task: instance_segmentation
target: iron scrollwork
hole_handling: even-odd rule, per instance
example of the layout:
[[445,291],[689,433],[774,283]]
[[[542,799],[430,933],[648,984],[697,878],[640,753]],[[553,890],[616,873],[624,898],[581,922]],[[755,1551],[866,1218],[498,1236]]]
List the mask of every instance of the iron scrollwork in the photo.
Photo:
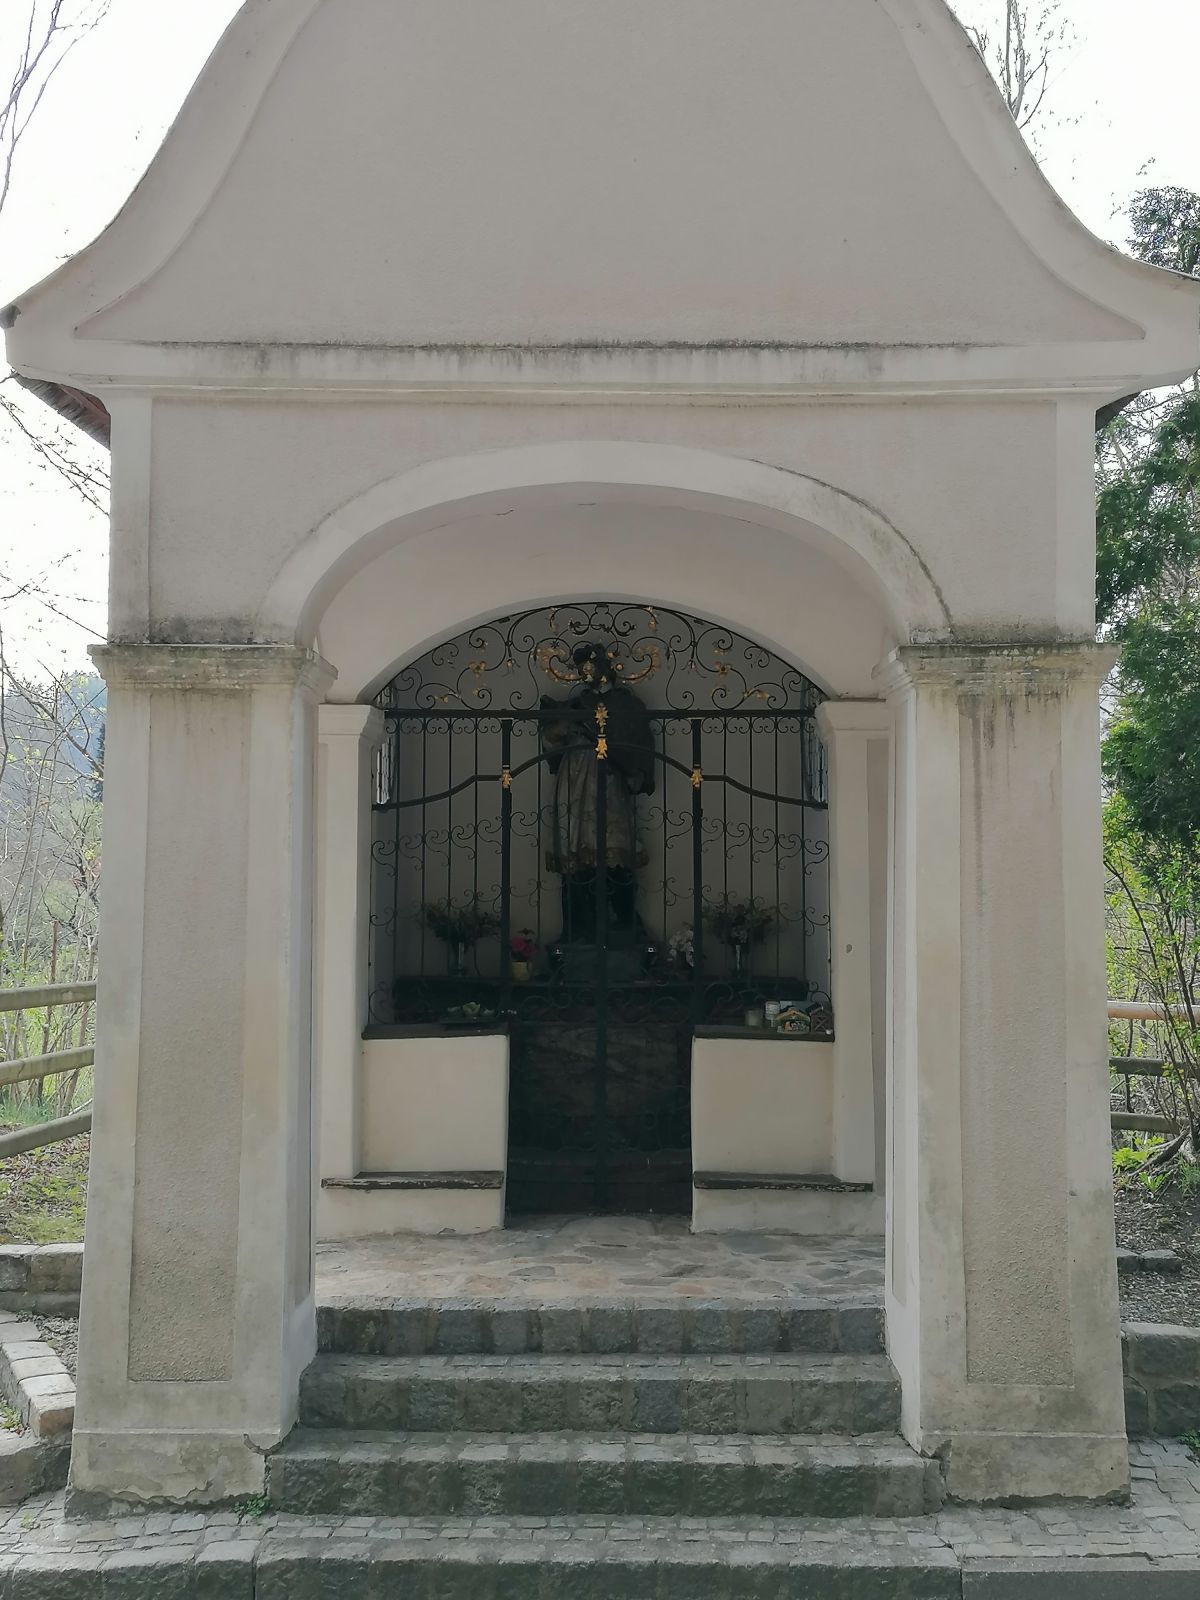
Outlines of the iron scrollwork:
[[[687,1160],[691,1039],[697,1025],[738,1025],[772,1001],[799,1006],[817,1031],[830,1028],[828,854],[825,757],[814,722],[822,691],[770,651],[717,625],[654,605],[598,601],[545,607],[478,626],[401,670],[378,697],[389,728],[377,775],[372,870],[370,1017],[375,1024],[432,1025],[462,1018],[508,1027],[511,1043],[510,1196],[542,1209],[608,1206],[647,1210],[677,1200],[690,1176]],[[582,717],[581,737],[597,762],[612,761],[622,735],[601,701],[578,695],[581,644],[599,648],[614,685],[635,691],[651,728],[654,779],[636,798],[637,922],[646,934],[636,951],[608,952],[601,926],[597,955],[561,946],[560,881],[546,866],[557,801],[544,738],[548,718]],[[422,914],[430,902],[479,910],[478,925],[497,930],[448,961]],[[737,952],[714,933],[714,906],[760,906],[753,949]],[[518,982],[508,945],[515,935],[539,952]],[[612,917],[612,899],[599,892],[586,899]],[[611,839],[597,837],[595,860],[607,863]]]

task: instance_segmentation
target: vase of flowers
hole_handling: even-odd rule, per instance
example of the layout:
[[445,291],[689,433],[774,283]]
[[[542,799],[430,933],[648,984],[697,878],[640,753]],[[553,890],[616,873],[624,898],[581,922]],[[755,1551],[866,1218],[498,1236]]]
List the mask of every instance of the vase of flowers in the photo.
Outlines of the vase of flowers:
[[468,954],[478,942],[497,933],[500,927],[499,919],[491,909],[483,905],[478,895],[474,895],[457,904],[450,900],[426,903],[422,909],[422,922],[433,934],[447,945],[450,977],[466,977]]
[[716,938],[728,947],[731,953],[735,976],[742,977],[749,971],[751,949],[765,940],[774,924],[774,912],[758,899],[736,900],[726,893],[720,900],[707,905],[705,914],[707,923]]
[[524,929],[510,939],[510,969],[513,982],[526,983],[532,979],[538,948],[532,930]]
[[668,942],[668,955],[672,966],[681,971],[691,972],[695,965],[694,930],[691,923],[682,925]]

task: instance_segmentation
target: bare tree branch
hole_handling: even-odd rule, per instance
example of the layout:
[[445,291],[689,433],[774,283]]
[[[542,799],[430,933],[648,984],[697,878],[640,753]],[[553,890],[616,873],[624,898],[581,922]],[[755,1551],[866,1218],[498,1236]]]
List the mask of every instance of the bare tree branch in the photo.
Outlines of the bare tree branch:
[[26,0],[28,11],[22,41],[0,107],[0,210],[10,191],[18,148],[52,81],[75,46],[101,22],[108,11],[110,0]]
[[1004,7],[1003,37],[994,40],[989,30],[971,26],[968,31],[995,77],[1016,124],[1036,148],[1038,132],[1049,113],[1048,98],[1054,59],[1068,51],[1075,39],[1073,28],[1062,12],[1061,0],[1037,0],[1033,5],[1020,0],[998,0]]

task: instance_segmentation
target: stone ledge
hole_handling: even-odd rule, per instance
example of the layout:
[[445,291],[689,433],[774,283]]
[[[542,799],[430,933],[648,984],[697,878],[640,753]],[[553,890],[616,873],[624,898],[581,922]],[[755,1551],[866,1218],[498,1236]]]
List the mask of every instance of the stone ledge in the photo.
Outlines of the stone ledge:
[[352,1178],[325,1178],[321,1180],[323,1188],[367,1192],[499,1191],[505,1187],[505,1172],[497,1170],[454,1170],[447,1171],[363,1172]]
[[48,1246],[0,1245],[0,1310],[74,1316],[78,1314],[83,1260],[83,1244],[57,1244]]
[[1183,1266],[1182,1258],[1172,1249],[1141,1251],[1117,1249],[1117,1271],[1122,1275],[1143,1274],[1177,1274],[1182,1272]]
[[1161,1560],[1114,1558],[1060,1558],[1018,1562],[996,1561],[965,1561],[962,1567],[962,1600],[1128,1600],[1135,1592],[1139,1600],[1193,1600],[1200,1591],[1200,1561],[1187,1558],[1170,1558]]
[[1060,1554],[1044,1559],[979,1560],[961,1556],[934,1537],[920,1549],[849,1530],[824,1547],[761,1527],[761,1542],[728,1541],[726,1528],[694,1528],[690,1539],[647,1534],[644,1528],[597,1530],[593,1539],[553,1538],[549,1529],[498,1525],[484,1546],[467,1528],[430,1528],[427,1538],[411,1541],[402,1534],[330,1538],[306,1537],[303,1525],[264,1535],[244,1527],[198,1549],[165,1533],[142,1548],[48,1548],[0,1553],[0,1593],[8,1600],[87,1600],[99,1593],[122,1600],[320,1600],[335,1593],[345,1600],[366,1600],[382,1594],[543,1600],[548,1594],[609,1600],[730,1600],[778,1600],[779,1595],[821,1595],[824,1600],[864,1600],[864,1596],[920,1596],[922,1600],[1129,1600],[1195,1600],[1200,1562],[1189,1557],[1079,1557]]
[[1151,1324],[1126,1324],[1122,1331],[1123,1359],[1125,1378],[1126,1426],[1131,1437],[1179,1437],[1200,1428],[1200,1328]]
[[35,1440],[56,1439],[69,1434],[73,1426],[76,1394],[74,1382],[52,1347],[41,1340],[40,1332],[35,1324],[22,1322],[15,1313],[0,1311],[0,1389]]
[[[0,1429],[0,1508],[19,1505],[33,1495],[61,1488],[66,1482],[69,1460],[69,1446],[65,1440],[41,1441],[28,1432],[18,1433]],[[0,1594],[6,1593],[0,1580]]]

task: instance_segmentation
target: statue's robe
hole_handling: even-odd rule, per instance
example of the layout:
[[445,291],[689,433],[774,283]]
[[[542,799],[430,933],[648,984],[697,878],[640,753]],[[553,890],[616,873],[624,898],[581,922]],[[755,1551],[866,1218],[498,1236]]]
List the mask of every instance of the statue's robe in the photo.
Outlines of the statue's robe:
[[[606,784],[605,857],[608,868],[632,870],[647,864],[648,854],[638,845],[635,796],[654,792],[655,750],[653,732],[647,712],[633,692],[618,685],[601,688],[584,687],[566,703],[570,711],[588,713],[542,724],[542,742],[556,783],[546,864],[549,870],[570,877],[593,871],[597,862],[597,804],[600,781]],[[607,742],[607,758],[597,759],[597,745],[601,735],[596,709],[602,703],[607,712],[603,735]]]

